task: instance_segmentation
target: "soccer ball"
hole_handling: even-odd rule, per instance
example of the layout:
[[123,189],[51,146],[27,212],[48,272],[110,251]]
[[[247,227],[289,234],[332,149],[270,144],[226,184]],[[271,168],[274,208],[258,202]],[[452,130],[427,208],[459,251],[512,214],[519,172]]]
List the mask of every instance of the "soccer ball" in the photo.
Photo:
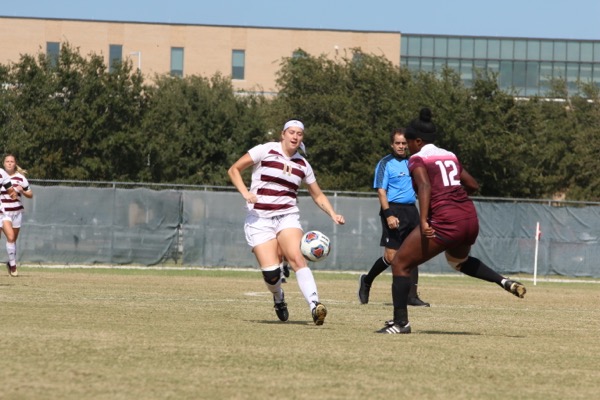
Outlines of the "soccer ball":
[[308,231],[303,236],[301,240],[300,248],[303,255],[307,260],[315,262],[323,260],[329,255],[330,249],[330,241],[328,237],[319,231]]

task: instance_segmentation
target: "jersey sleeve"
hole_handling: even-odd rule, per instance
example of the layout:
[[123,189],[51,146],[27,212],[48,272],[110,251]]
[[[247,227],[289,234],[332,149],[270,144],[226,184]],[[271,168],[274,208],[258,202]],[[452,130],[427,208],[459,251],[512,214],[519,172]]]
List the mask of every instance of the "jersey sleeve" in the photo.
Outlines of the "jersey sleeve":
[[248,150],[248,153],[252,159],[255,164],[264,158],[264,156],[267,151],[267,146],[264,144],[260,144]]

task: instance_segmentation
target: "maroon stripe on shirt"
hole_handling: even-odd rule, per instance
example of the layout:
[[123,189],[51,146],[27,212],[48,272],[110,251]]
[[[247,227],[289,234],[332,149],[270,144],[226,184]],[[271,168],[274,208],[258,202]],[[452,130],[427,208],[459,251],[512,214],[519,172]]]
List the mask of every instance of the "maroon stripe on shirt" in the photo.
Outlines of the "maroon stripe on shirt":
[[[285,166],[283,163],[275,161],[261,161],[261,166],[272,168],[280,170],[285,170]],[[292,168],[290,172],[304,180],[305,174],[301,169],[296,168]],[[301,163],[296,163],[299,164]]]
[[285,190],[277,190],[261,188],[261,189],[256,190],[258,195],[277,196],[286,196],[292,198],[296,198],[297,194],[293,192]]
[[294,206],[295,205],[287,204],[274,204],[256,203],[253,208],[258,210],[262,210],[271,211],[288,209]]
[[265,174],[261,175],[261,181],[266,182],[271,182],[279,184],[291,190],[297,191],[298,189],[298,185],[294,184],[293,183],[283,179],[274,177],[269,175],[263,175]]

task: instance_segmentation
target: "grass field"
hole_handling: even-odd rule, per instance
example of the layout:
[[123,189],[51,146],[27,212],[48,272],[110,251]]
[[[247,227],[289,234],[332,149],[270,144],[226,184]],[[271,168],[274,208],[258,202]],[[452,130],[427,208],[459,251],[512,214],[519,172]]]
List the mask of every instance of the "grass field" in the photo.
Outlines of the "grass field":
[[257,271],[94,269],[62,269],[21,268],[18,279],[0,275],[0,383],[0,399],[405,399],[594,399],[600,394],[600,286],[597,281],[579,282],[554,282],[522,280],[529,287],[526,299],[518,299],[495,285],[460,276],[420,276],[420,296],[433,304],[431,308],[409,308],[413,333],[409,335],[380,335],[373,332],[392,316],[389,273],[381,276],[373,286],[370,305],[359,305],[356,296],[358,274],[314,271],[322,300],[330,311],[323,327],[315,327],[293,276],[284,287],[291,317],[287,324],[277,321],[271,299]]

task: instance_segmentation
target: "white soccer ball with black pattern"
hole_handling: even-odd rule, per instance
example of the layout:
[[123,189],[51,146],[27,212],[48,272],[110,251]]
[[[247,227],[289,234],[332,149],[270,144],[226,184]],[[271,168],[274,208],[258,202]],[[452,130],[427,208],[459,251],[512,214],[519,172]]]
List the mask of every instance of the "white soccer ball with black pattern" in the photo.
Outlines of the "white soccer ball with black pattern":
[[317,262],[323,260],[329,255],[331,247],[329,238],[321,232],[312,230],[314,231],[309,231],[304,234],[301,241],[300,248],[303,255],[308,261]]

